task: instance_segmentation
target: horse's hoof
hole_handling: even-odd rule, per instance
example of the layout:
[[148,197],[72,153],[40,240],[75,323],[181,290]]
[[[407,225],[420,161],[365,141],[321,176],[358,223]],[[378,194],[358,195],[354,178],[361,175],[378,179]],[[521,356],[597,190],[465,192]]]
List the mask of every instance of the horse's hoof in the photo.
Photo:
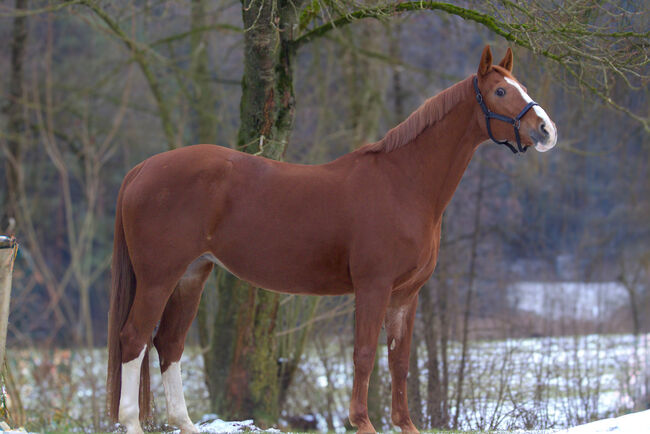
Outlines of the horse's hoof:
[[188,425],[190,426],[185,426],[181,427],[180,434],[198,434],[199,432],[199,430],[193,425]]
[[367,425],[362,425],[358,427],[357,428],[357,434],[376,434],[376,431],[372,425],[373,424],[369,424]]

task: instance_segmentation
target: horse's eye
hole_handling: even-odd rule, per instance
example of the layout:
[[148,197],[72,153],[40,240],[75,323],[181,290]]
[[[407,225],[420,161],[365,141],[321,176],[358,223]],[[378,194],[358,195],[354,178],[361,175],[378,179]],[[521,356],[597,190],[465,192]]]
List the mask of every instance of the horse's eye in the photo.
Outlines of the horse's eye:
[[506,93],[506,91],[502,88],[500,87],[496,89],[495,94],[500,97],[504,96]]

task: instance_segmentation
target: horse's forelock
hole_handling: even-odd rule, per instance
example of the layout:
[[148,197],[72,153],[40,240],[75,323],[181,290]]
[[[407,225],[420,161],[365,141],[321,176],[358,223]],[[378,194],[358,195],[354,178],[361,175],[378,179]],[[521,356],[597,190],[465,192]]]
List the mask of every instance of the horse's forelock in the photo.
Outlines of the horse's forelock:
[[512,79],[517,80],[512,74],[512,73],[505,68],[498,65],[493,65],[492,68],[494,70],[505,77],[507,77]]

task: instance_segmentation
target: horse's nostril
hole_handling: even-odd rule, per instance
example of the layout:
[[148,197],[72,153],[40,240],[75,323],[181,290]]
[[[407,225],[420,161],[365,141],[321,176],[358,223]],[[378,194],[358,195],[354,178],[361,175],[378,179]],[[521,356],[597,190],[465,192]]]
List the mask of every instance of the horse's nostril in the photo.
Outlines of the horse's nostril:
[[547,129],[546,128],[546,124],[543,122],[542,122],[539,128],[542,133],[546,136],[549,136],[549,133]]

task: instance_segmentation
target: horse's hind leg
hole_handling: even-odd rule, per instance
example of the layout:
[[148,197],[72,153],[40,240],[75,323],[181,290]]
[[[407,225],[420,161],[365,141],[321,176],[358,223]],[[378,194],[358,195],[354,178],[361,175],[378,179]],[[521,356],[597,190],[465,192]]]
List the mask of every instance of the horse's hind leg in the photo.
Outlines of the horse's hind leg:
[[143,432],[139,422],[140,416],[139,395],[142,364],[148,344],[156,325],[161,318],[167,299],[175,284],[175,280],[171,278],[157,281],[141,277],[138,281],[132,306],[126,321],[120,333],[120,341],[122,352],[121,388],[118,418],[120,423],[126,427],[128,434],[138,434]]
[[178,283],[168,301],[163,314],[158,331],[154,339],[154,344],[158,352],[159,356],[167,407],[167,411],[169,424],[180,428],[182,433],[194,433],[198,432],[190,420],[184,398],[181,377],[180,360],[184,347],[185,338],[197,311],[204,284],[214,264],[200,257],[192,263]]
[[394,424],[401,428],[402,432],[418,432],[410,418],[407,401],[407,380],[412,333],[418,298],[417,293],[403,300],[398,296],[392,299],[386,312],[385,325],[388,349],[389,367],[392,379],[392,407],[391,418]]

